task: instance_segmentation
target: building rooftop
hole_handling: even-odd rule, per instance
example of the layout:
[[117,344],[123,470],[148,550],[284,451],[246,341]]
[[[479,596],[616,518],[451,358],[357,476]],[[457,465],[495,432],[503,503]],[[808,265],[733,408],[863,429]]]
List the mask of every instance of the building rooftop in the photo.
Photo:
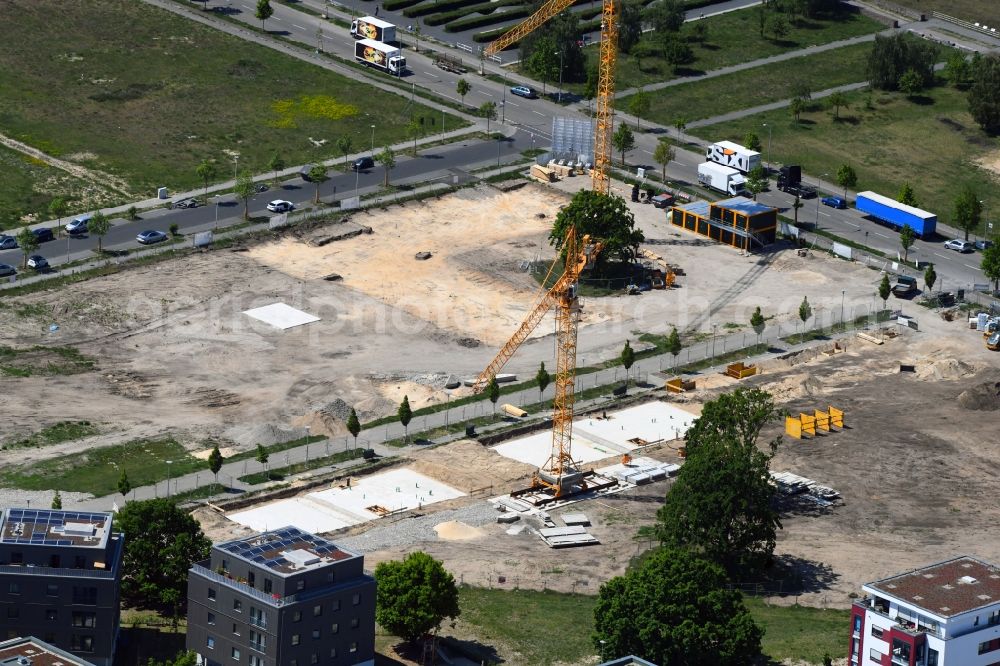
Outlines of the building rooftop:
[[868,591],[892,597],[937,616],[948,618],[983,607],[1000,603],[1000,569],[990,564],[968,556],[964,556],[877,581],[863,586]]
[[5,666],[92,666],[91,662],[89,662],[32,637],[0,641],[0,665]]
[[705,219],[709,218],[710,212],[710,206],[708,202],[701,200],[696,200],[689,203],[676,205],[673,208],[684,211]]
[[252,536],[216,545],[216,549],[256,565],[270,569],[279,574],[287,575],[312,568],[318,568],[329,565],[337,561],[358,557],[356,553],[344,550],[328,540],[303,531],[295,527],[289,526]]
[[0,518],[0,544],[15,544],[35,546],[62,546],[104,548],[106,547],[112,523],[112,514],[39,509],[21,509],[14,508],[5,510]]
[[717,201],[714,205],[730,210],[734,210],[740,213],[748,216],[752,216],[771,212],[775,208],[764,205],[746,197],[733,197],[733,198]]

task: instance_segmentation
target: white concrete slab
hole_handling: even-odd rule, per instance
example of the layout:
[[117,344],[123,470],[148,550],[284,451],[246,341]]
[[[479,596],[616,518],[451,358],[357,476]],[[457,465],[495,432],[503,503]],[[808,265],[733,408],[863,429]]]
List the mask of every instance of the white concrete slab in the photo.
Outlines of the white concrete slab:
[[682,438],[697,417],[692,414],[669,403],[654,401],[616,412],[608,412],[609,419],[599,419],[594,415],[575,421],[574,432],[585,438],[590,437],[592,441],[599,442],[605,440],[631,450],[637,446],[628,441],[634,437],[650,442],[661,440],[672,440]]
[[331,531],[382,517],[382,513],[373,509],[378,506],[389,512],[418,508],[422,506],[463,496],[462,492],[410,469],[404,468],[357,479],[350,488],[336,488],[310,493],[304,496],[276,502],[229,514],[230,519],[258,531],[289,525],[314,533]]
[[[552,438],[551,432],[544,431],[527,437],[506,442],[493,449],[500,455],[537,467],[542,467],[548,460],[551,454]],[[618,455],[622,452],[605,446],[594,444],[583,438],[574,436],[572,448],[572,455],[574,460],[582,464]]]
[[305,312],[296,309],[283,303],[276,303],[248,310],[242,313],[246,315],[282,330],[320,321],[320,318]]

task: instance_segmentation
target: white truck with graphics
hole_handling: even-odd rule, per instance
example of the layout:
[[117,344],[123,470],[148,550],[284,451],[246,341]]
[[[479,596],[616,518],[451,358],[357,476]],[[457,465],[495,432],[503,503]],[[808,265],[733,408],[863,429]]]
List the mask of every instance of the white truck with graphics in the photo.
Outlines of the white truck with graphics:
[[365,16],[353,20],[351,24],[351,34],[357,39],[369,39],[385,43],[393,43],[397,41],[396,27],[394,24],[384,21],[372,16]]
[[406,70],[406,59],[398,48],[371,39],[363,39],[355,42],[355,56],[358,61],[365,64],[385,71],[397,76],[402,75]]
[[761,165],[761,154],[738,144],[727,141],[712,143],[706,150],[706,160],[734,169],[745,174]]
[[739,196],[745,194],[745,177],[735,169],[712,162],[704,162],[698,166],[698,179],[700,183],[712,189],[734,196]]

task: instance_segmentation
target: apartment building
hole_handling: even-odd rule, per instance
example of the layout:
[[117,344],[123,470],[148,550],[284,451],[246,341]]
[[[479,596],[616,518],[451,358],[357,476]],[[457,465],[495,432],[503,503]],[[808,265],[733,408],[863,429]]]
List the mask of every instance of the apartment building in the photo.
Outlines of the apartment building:
[[249,666],[374,665],[375,600],[375,580],[363,570],[363,556],[345,550],[327,540],[290,526],[241,539],[214,545],[209,559],[196,564],[189,570],[187,649],[199,654],[199,662],[214,666]]
[[849,648],[849,663],[861,666],[1000,666],[1000,568],[969,556],[963,556],[863,585],[865,598],[853,604]]
[[97,666],[111,666],[119,636],[120,602],[119,592],[124,541],[123,534],[113,532],[113,514],[39,509],[23,509],[11,508],[0,513],[0,616],[0,641],[29,636],[40,636],[42,641],[87,660]]
[[17,638],[0,642],[0,665],[7,666],[94,666],[93,664],[33,637]]

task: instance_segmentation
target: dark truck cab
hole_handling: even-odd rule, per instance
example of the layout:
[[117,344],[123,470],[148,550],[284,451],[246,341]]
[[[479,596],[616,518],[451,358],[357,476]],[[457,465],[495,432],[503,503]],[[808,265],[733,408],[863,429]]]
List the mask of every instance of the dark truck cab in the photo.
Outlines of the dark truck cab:
[[904,297],[914,295],[917,291],[917,281],[914,277],[902,275],[898,275],[892,289],[892,293],[898,297]]

